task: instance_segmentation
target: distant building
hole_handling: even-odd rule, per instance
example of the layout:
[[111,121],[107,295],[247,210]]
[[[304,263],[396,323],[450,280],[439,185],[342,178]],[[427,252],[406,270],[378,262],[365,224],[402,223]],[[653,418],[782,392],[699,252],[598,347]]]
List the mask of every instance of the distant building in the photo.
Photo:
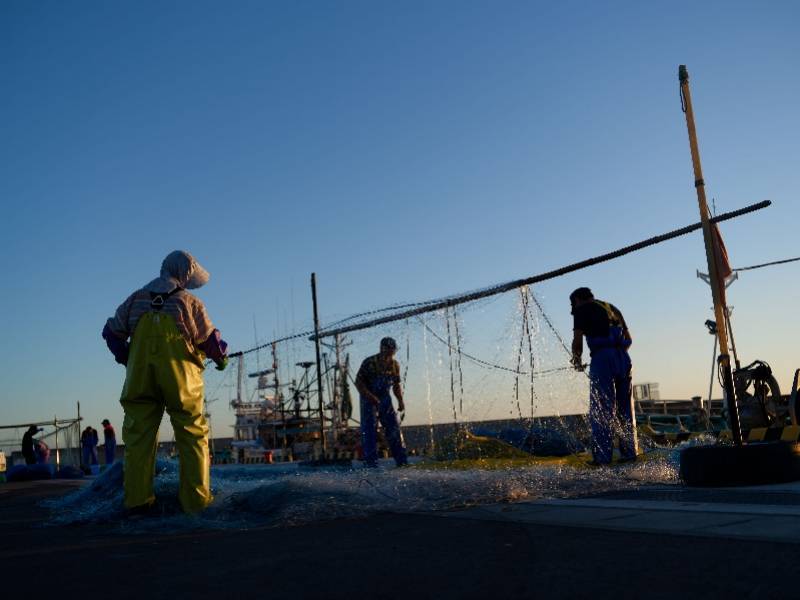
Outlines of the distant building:
[[633,385],[633,397],[636,402],[647,401],[655,401],[660,399],[659,387],[659,383],[639,383]]

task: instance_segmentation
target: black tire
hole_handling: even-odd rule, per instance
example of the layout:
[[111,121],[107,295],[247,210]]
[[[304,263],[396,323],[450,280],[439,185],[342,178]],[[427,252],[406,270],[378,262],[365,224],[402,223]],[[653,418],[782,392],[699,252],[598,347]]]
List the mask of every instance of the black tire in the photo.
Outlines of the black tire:
[[776,442],[753,443],[740,446],[725,446],[721,445],[688,447],[680,452],[680,475],[687,486],[712,487],[759,485],[786,482],[800,480],[800,443],[776,441]]

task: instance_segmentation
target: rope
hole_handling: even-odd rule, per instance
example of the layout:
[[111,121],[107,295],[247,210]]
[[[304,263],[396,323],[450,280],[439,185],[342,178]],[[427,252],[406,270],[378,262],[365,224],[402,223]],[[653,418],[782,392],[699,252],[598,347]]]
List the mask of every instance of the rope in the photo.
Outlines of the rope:
[[453,365],[451,337],[451,333],[449,313],[449,309],[445,308],[445,315],[447,327],[447,343],[449,359],[450,381],[450,386],[452,405],[454,418],[454,422],[457,423],[458,419],[456,411],[454,381]]
[[[523,315],[519,346],[517,357],[517,372],[519,373],[521,365],[522,353],[524,345],[527,317],[527,299],[524,292],[525,288],[524,287],[519,289],[521,297]],[[515,376],[514,393],[519,420],[522,421],[521,405],[519,399],[519,375]]]
[[[608,261],[662,242],[694,232],[702,227],[702,223],[698,222],[636,243],[611,252],[562,267],[542,274],[497,285],[478,291],[433,302],[402,312],[339,328],[330,329],[324,328],[318,334],[321,338],[368,328],[387,323],[481,299],[551,279],[604,262]],[[710,219],[713,224],[744,215],[770,206],[772,201],[766,200],[737,210],[725,213]],[[312,335],[309,339],[313,341],[316,337]]]
[[[530,373],[527,371],[518,371],[514,369],[486,361],[462,351],[461,354],[466,358],[474,362],[484,368],[503,370],[513,374],[526,375]],[[533,376],[540,376],[562,371],[566,371],[572,369],[571,365],[532,372]],[[448,345],[448,342],[440,336],[423,321],[421,317],[417,317],[420,322],[426,331],[430,333],[435,339],[446,346]]]
[[[453,296],[443,299],[414,303],[401,304],[356,314],[323,327],[319,333],[319,337],[328,337],[347,332],[364,329],[377,325],[407,318],[506,292],[526,285],[530,285],[551,279],[632,253],[639,250],[694,232],[702,227],[702,223],[696,223],[642,241],[602,255],[565,266],[542,274],[497,285],[463,295]],[[316,332],[309,330],[272,340],[249,349],[229,354],[231,358],[251,353],[272,345],[305,337],[313,341]],[[727,212],[712,218],[710,222],[717,223],[739,217],[770,206],[772,201],[767,200],[733,211]],[[411,310],[336,329],[336,325],[358,318],[402,308],[411,308]],[[734,271],[745,270],[800,260],[800,257],[793,259],[738,269]]]
[[[355,314],[325,326],[324,330],[339,325],[348,321],[362,317],[398,309],[412,307],[420,307],[430,305],[434,300],[421,302],[400,304]],[[309,330],[275,339],[258,345],[250,349],[234,352],[228,356],[232,358],[252,353],[276,344],[311,336],[311,341],[313,341],[314,330]],[[319,337],[329,337],[326,334]],[[207,361],[207,365],[213,361]]]
[[366,483],[371,487],[379,494],[392,501],[397,502],[399,499],[386,493],[382,491],[370,481],[365,478],[359,480],[358,488],[362,483]]
[[764,267],[800,261],[800,257],[795,258],[787,259],[760,264],[742,268],[731,269],[736,272],[751,270],[762,268]]
[[[514,369],[493,363],[484,360],[476,357],[465,352],[461,354],[466,358],[473,361],[482,367],[507,371],[513,373],[518,373]],[[437,340],[445,345],[449,343],[437,334],[421,317],[417,317],[420,322],[427,331]],[[527,374],[527,372],[522,372],[522,374]]]
[[542,306],[536,297],[532,290],[530,290],[530,295],[533,300],[546,323],[549,327],[559,342],[569,358],[572,353],[548,316],[545,312]]
[[[546,313],[533,292],[531,291],[531,297],[536,304],[542,316],[549,327],[558,340],[568,357],[571,359],[572,353]],[[587,378],[590,378],[589,373],[585,370],[581,370]],[[566,367],[565,370],[573,367]]]
[[406,358],[402,380],[403,389],[405,389],[407,378],[410,360],[410,328],[409,323],[407,318],[406,320]]
[[525,329],[526,329],[529,352],[529,358],[531,374],[530,383],[531,414],[530,421],[531,429],[533,426],[533,422],[535,409],[534,400],[536,397],[534,386],[534,379],[533,375],[534,365],[534,358],[532,342],[532,335],[530,323],[531,319],[530,310],[530,298],[532,294],[529,287],[526,285],[523,289],[525,290],[526,302]]
[[309,336],[314,334],[314,330],[310,330],[299,333],[275,339],[252,348],[242,351],[235,352],[230,354],[228,358],[232,358],[252,353],[275,344],[301,338],[306,338]]
[[360,313],[358,313],[334,322],[328,325],[327,327],[333,327],[358,318],[392,310],[396,310],[406,308],[424,306],[436,301],[437,300],[431,300],[422,302],[399,304]]
[[435,439],[433,425],[433,418],[431,396],[431,384],[429,356],[427,337],[427,331],[431,331],[430,330],[422,317],[418,317],[424,327],[423,332],[423,350],[425,362],[426,401],[428,407],[429,427],[429,435],[430,437],[431,449],[435,449]]
[[457,309],[453,306],[453,319],[455,330],[457,354],[456,352],[457,366],[459,374],[460,398],[460,411],[463,417],[464,384],[463,379],[463,372],[461,360],[462,353],[461,350],[461,340],[458,323]]

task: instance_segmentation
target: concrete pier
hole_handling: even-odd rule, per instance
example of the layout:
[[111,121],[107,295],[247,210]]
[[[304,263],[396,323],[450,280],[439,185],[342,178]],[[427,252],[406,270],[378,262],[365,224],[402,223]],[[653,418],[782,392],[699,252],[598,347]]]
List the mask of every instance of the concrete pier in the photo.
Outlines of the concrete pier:
[[264,528],[125,535],[109,524],[41,527],[50,514],[36,503],[41,499],[67,493],[82,482],[46,481],[0,485],[0,561],[4,592],[27,589],[40,595],[57,592],[60,597],[90,597],[102,591],[116,598],[226,598],[258,595],[283,598],[549,598],[634,598],[795,597],[793,577],[800,554],[800,484],[754,488],[697,490],[674,486],[652,486],[573,498],[480,506],[454,511],[422,513],[388,513],[288,528]]

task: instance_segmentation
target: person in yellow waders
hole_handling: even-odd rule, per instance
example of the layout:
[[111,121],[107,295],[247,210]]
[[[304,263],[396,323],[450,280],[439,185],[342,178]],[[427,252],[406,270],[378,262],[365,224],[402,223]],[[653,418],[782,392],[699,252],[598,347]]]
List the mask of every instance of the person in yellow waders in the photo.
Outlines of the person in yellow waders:
[[185,290],[199,288],[209,280],[209,274],[188,252],[174,251],[163,260],[160,276],[127,298],[105,325],[102,335],[118,363],[126,365],[126,377],[120,400],[125,414],[121,436],[125,445],[124,474],[125,507],[133,511],[146,511],[155,501],[153,483],[159,426],[166,409],[174,430],[180,465],[179,502],[186,513],[198,513],[213,501],[210,489],[210,463],[208,447],[208,427],[203,412],[204,385],[202,377],[205,357],[211,358],[222,371],[227,364],[227,345],[213,326],[201,301]]

